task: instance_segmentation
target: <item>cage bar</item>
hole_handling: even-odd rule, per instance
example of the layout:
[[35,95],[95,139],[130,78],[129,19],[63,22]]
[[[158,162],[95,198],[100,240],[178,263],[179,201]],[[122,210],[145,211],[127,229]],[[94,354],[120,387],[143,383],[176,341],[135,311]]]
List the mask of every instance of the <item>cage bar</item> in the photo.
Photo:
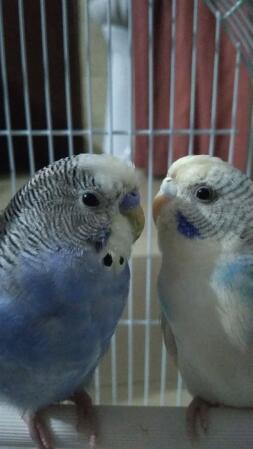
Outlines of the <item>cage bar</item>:
[[100,368],[98,365],[95,370],[94,376],[94,380],[95,396],[95,404],[98,405],[100,404],[100,389],[101,391],[100,384]]
[[[253,15],[252,6],[250,6],[250,1],[246,0],[234,10],[232,14],[231,13],[234,6],[233,2],[224,0],[205,0],[214,15],[219,9],[223,23],[223,24],[226,29],[231,40],[235,45],[240,42],[242,52],[242,56],[247,64],[252,76],[253,76],[253,65],[252,61],[253,41],[253,20],[252,22]],[[248,7],[247,12],[243,6]]]
[[133,72],[133,43],[132,38],[133,30],[132,7],[132,0],[129,0],[128,7],[128,47],[130,63],[129,68],[129,74],[128,72],[130,90],[129,94],[130,98],[130,105],[129,112],[130,110],[129,131],[129,137],[131,152],[131,159],[133,162],[134,158],[133,150],[134,144],[134,140],[133,142],[134,134],[134,127],[133,123],[134,119],[133,109],[134,105],[134,95]]
[[244,14],[243,16],[241,9],[238,9],[238,12],[235,14],[229,14],[228,7],[227,3],[225,1],[225,5],[221,4],[220,10],[222,14],[223,23],[229,27],[231,31],[234,44],[236,45],[237,41],[239,40],[243,49],[244,47],[247,54],[253,47],[253,43],[250,34],[252,34],[253,28],[252,24]]
[[108,39],[108,43],[107,66],[107,81],[108,91],[109,109],[108,113],[109,113],[108,127],[109,143],[110,148],[110,152],[112,155],[114,150],[113,139],[113,108],[112,85],[112,40],[111,17],[111,0],[107,0],[107,19]]
[[117,357],[117,350],[116,339],[116,335],[115,333],[112,337],[111,342],[111,368],[112,388],[112,404],[115,405],[117,404]]
[[11,190],[13,196],[16,191],[16,171],[14,155],[13,137],[11,123],[10,104],[8,83],[6,59],[5,48],[4,29],[3,24],[3,17],[2,2],[0,2],[0,48],[1,68],[1,72],[3,91],[3,97],[5,120],[6,128],[5,132],[7,143],[10,174],[11,184]]
[[63,31],[63,43],[64,65],[64,74],[65,74],[64,78],[65,86],[66,108],[67,128],[69,132],[68,135],[68,151],[70,157],[74,154],[73,147],[73,142],[72,127],[73,129],[72,120],[71,94],[70,79],[70,72],[69,49],[69,43],[68,20],[68,13],[66,0],[62,0],[62,9]]
[[[169,116],[169,127],[171,131],[174,126],[174,120],[175,98],[175,82],[176,60],[176,0],[172,0],[171,23],[171,60],[170,67],[171,65],[170,74],[170,87]],[[171,134],[169,140],[168,163],[169,167],[173,161],[173,134]]]
[[87,121],[88,149],[89,153],[93,153],[93,138],[94,134],[93,125],[93,94],[92,78],[91,73],[91,53],[90,48],[91,44],[90,33],[89,7],[89,0],[84,2],[85,8],[85,22],[84,26],[85,30],[85,49],[86,71],[86,89],[87,101],[86,105],[87,113]]
[[[109,117],[108,128],[110,147],[110,152],[112,155],[114,151],[113,138],[113,133],[112,135],[113,127],[113,108],[112,85],[112,40],[111,17],[111,0],[108,0],[107,5],[107,15],[108,37],[108,44],[107,67],[107,83],[108,87],[109,107]],[[117,349],[116,342],[117,338],[116,334],[114,334],[111,341],[111,369],[112,391],[112,404],[116,405],[117,401]]]
[[162,407],[165,403],[165,399],[166,383],[167,362],[167,351],[164,342],[162,342],[161,359],[161,368],[160,387],[160,404]]
[[221,16],[219,12],[216,12],[216,18],[215,41],[215,52],[214,56],[213,79],[212,92],[211,115],[211,127],[212,131],[210,136],[209,147],[209,154],[213,156],[215,148],[215,131],[216,127],[217,105],[218,83],[218,71],[219,67],[220,49],[221,24]]
[[176,400],[176,406],[180,406],[182,402],[182,377],[179,371],[178,370],[177,381]]
[[[230,136],[232,131],[230,128],[224,129],[195,129],[191,130],[187,128],[183,129],[154,129],[152,133],[153,136],[160,136],[181,135],[183,136],[192,134],[197,135],[226,135]],[[32,136],[42,136],[46,137],[50,135],[55,136],[67,136],[69,133],[68,129],[55,129],[51,131],[47,129],[39,130],[34,129],[30,131]],[[22,130],[10,129],[10,131],[7,129],[3,130],[0,130],[0,136],[9,136],[7,135],[24,137],[28,136],[29,132],[28,130]],[[149,129],[139,129],[131,131],[133,136],[150,136],[150,132]],[[71,133],[75,136],[86,136],[90,133],[89,129],[73,129]],[[94,128],[92,132],[94,136],[95,135],[101,136],[108,135],[108,132],[104,129]],[[112,135],[127,135],[130,133],[124,130],[116,130],[112,131]]]
[[[132,257],[129,262],[130,270],[130,283],[129,287],[128,308],[128,318],[127,322],[128,330],[128,386],[128,405],[132,405],[133,395],[133,268]],[[124,325],[125,324],[121,321],[120,325]]]
[[[248,154],[247,163],[246,172],[249,177],[253,178],[253,105],[252,105],[251,112],[250,130],[249,135],[249,141]],[[252,104],[253,104],[253,98],[252,99]],[[253,94],[251,95],[253,96]]]
[[41,26],[42,48],[43,67],[44,75],[44,83],[45,99],[46,115],[46,119],[48,131],[48,151],[49,161],[51,164],[54,160],[54,150],[52,128],[52,122],[51,101],[50,88],[49,67],[48,54],[47,35],[46,12],[45,0],[40,0],[40,6]]
[[[249,19],[239,10],[237,14],[232,17],[231,20],[228,20],[230,28],[231,28],[231,32],[233,32],[233,39],[235,46],[237,42],[239,40],[241,44],[245,49],[246,52],[245,55],[250,52],[253,48],[253,44],[252,40],[253,34],[253,26]],[[226,22],[225,20],[226,12],[223,16],[224,23],[226,26]],[[225,11],[225,9],[222,10]]]
[[[128,405],[132,405],[133,395],[133,274],[134,276],[133,269],[132,257],[129,263],[130,269],[130,283],[129,287],[128,308],[128,322],[129,320],[128,329]],[[129,61],[130,59],[128,78],[129,76],[130,96],[130,105],[129,110],[130,114],[129,121],[129,142],[130,146],[131,160],[133,161],[134,158],[133,153],[133,107],[133,86],[132,47],[132,33],[133,29],[132,16],[132,0],[129,0],[128,9],[128,41]]]
[[[198,13],[198,0],[194,0],[193,20],[192,49],[192,55],[191,78],[191,85],[190,108],[190,112],[189,127],[191,131],[193,131],[194,127],[195,115],[196,91],[196,87],[197,57],[197,49],[196,45],[197,37]],[[188,153],[189,155],[193,154],[194,133],[192,132],[189,136],[189,142]]]
[[235,70],[234,82],[233,91],[232,107],[231,116],[231,133],[229,145],[228,162],[232,164],[234,159],[234,155],[235,139],[236,131],[237,109],[238,103],[239,81],[240,70],[241,56],[241,49],[239,44],[238,43],[236,51]]
[[232,9],[230,9],[224,14],[223,19],[227,19],[229,17],[233,14],[234,14],[237,9],[245,3],[245,0],[239,0],[230,8]]
[[35,171],[34,152],[33,141],[31,132],[32,126],[31,118],[30,101],[29,85],[28,80],[27,59],[26,52],[25,29],[25,24],[24,13],[23,0],[18,0],[19,29],[20,33],[20,47],[21,61],[23,82],[24,94],[25,117],[27,130],[28,132],[27,138],[28,144],[28,154],[29,160],[30,176],[34,176],[33,175]]
[[[149,323],[150,326],[156,326],[160,324],[159,321],[160,320],[150,319],[133,319],[131,323],[133,324],[131,325],[135,325],[139,326],[142,325],[146,327]],[[129,319],[121,319],[119,322],[120,325],[124,325],[128,326],[130,323]]]
[[148,7],[148,66],[148,100],[149,104],[148,115],[149,130],[150,130],[148,145],[148,174],[147,197],[147,251],[146,274],[146,286],[145,309],[145,317],[146,321],[145,332],[145,347],[144,370],[144,405],[148,405],[149,398],[150,376],[150,330],[151,308],[151,286],[152,264],[152,195],[153,177],[152,179],[153,171],[153,153],[154,147],[153,136],[154,124],[153,105],[154,83],[153,64],[154,60],[153,49],[153,0],[149,0]]

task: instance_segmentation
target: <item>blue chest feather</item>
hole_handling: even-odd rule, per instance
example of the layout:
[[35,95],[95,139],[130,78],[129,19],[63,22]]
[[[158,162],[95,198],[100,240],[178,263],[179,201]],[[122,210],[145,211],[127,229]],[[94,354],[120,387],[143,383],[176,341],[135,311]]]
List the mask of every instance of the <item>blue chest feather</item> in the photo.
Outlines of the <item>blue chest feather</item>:
[[200,238],[200,233],[198,229],[192,224],[188,221],[186,217],[180,212],[177,212],[176,218],[177,224],[177,230],[186,237],[190,239],[199,238]]
[[248,304],[252,308],[253,294],[253,259],[252,255],[244,254],[240,254],[242,255],[237,255],[234,259],[230,260],[226,263],[224,263],[217,268],[214,274],[213,279],[219,289],[221,287],[227,289],[227,291],[231,291],[232,295],[239,293],[241,303]]
[[[29,260],[22,260],[19,269],[13,275],[9,282],[9,289],[0,290],[0,392],[4,383],[7,390],[11,388],[7,381],[13,377],[14,387],[17,395],[19,381],[25,396],[30,396],[24,385],[24,377],[28,378],[31,371],[45,382],[42,375],[47,376],[50,384],[50,376],[57,379],[53,394],[54,399],[62,397],[73,389],[73,384],[83,381],[91,374],[108,345],[124,307],[128,295],[129,277],[129,269],[127,264],[118,275],[112,270],[106,269],[98,259],[96,254],[87,254],[80,256],[62,253],[41,257],[41,264],[34,266]],[[13,367],[14,371],[8,371],[8,367]],[[8,285],[5,278],[3,284]],[[17,377],[17,369],[21,375]]]

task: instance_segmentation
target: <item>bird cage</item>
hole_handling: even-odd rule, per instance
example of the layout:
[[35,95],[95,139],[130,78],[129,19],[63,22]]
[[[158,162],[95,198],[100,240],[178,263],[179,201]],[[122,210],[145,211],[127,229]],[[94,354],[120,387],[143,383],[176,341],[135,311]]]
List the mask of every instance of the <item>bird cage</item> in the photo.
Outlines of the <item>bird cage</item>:
[[139,173],[142,197],[146,215],[146,229],[135,247],[131,262],[132,275],[128,303],[111,343],[110,349],[97,369],[90,390],[95,404],[161,406],[188,405],[190,397],[162,342],[156,287],[160,258],[152,216],[152,200],[169,165],[177,158],[185,154],[206,153],[222,157],[252,175],[253,133],[252,81],[253,77],[253,6],[251,0],[189,0],[162,2],[134,2],[130,0],[79,0],[71,3],[66,0],[0,0],[0,62],[1,66],[0,109],[0,208],[4,207],[15,192],[37,169],[62,157],[83,152],[112,153],[126,160],[133,160]]

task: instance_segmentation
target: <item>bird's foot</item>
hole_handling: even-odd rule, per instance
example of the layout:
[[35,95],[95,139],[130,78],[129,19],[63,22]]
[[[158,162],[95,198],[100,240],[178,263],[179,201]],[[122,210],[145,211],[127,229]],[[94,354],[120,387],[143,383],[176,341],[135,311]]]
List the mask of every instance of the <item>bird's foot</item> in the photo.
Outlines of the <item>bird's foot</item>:
[[91,398],[85,390],[81,390],[74,393],[70,398],[71,401],[75,403],[76,407],[77,417],[77,427],[80,428],[84,421],[88,422],[90,430],[89,445],[89,449],[95,449],[96,445],[96,439],[98,432],[98,426],[97,417],[95,411],[93,407]]
[[32,439],[37,445],[38,449],[54,449],[52,442],[52,438],[49,432],[43,416],[43,411],[40,411],[34,412],[26,412],[22,417],[26,423],[28,427],[29,432]]
[[187,409],[186,414],[186,418],[187,432],[189,436],[191,441],[195,441],[198,437],[197,428],[197,422],[199,422],[202,430],[207,434],[208,428],[208,412],[211,405],[206,401],[196,396],[191,402]]

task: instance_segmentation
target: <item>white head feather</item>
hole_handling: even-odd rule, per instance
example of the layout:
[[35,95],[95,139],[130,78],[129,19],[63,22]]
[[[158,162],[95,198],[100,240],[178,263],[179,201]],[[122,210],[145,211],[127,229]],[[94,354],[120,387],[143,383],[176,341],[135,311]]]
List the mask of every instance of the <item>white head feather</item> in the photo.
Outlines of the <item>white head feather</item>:
[[[189,156],[180,159],[173,163],[168,172],[168,176],[162,184],[161,189],[162,193],[167,194],[172,196],[171,201],[162,210],[158,222],[158,226],[165,228],[168,223],[170,228],[174,226],[179,229],[177,220],[179,214],[185,218],[185,222],[193,226],[198,230],[200,238],[213,238],[217,240],[221,240],[228,237],[243,239],[253,238],[253,183],[247,176],[234,167],[218,158],[205,155]],[[198,197],[200,188],[210,189],[210,198],[205,200]],[[168,187],[166,187],[166,179],[168,183]]]
[[123,161],[118,158],[111,155],[80,154],[76,157],[76,161],[79,168],[89,171],[93,175],[96,182],[104,187],[102,188],[109,193],[112,190],[119,189],[120,191],[123,185],[129,190],[139,185],[137,173],[134,167],[133,163]]

